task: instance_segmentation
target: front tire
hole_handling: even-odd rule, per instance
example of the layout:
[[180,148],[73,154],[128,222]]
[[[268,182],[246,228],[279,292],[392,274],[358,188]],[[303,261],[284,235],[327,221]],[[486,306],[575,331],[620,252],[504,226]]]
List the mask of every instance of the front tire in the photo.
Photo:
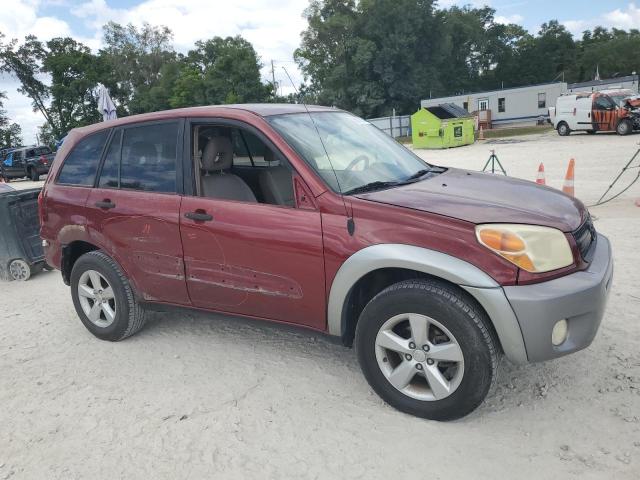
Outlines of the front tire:
[[632,123],[628,120],[623,120],[618,123],[618,124],[616,128],[616,131],[618,135],[623,135],[621,136],[627,135],[631,133],[633,129],[633,127]]
[[141,329],[145,322],[145,311],[135,298],[131,285],[121,268],[115,261],[103,252],[98,250],[90,252],[80,257],[73,266],[70,282],[73,302],[77,313],[85,327],[99,339],[111,341],[119,341],[133,335]]
[[498,362],[498,347],[489,328],[489,319],[472,300],[456,288],[435,280],[409,280],[392,285],[381,292],[368,303],[358,321],[355,340],[358,358],[364,374],[370,385],[382,399],[399,410],[420,417],[435,420],[452,420],[467,415],[481,404],[495,381]]

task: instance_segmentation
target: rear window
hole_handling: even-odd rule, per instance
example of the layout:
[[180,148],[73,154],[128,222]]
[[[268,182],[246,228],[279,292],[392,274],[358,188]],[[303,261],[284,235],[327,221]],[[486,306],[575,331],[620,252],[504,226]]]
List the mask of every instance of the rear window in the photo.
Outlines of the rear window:
[[49,147],[45,146],[41,147],[39,147],[35,149],[34,150],[35,155],[46,155],[51,153],[51,149]]
[[67,156],[61,169],[57,182],[61,184],[84,186],[93,186],[96,173],[104,145],[107,139],[109,131],[105,130],[89,136],[80,141]]

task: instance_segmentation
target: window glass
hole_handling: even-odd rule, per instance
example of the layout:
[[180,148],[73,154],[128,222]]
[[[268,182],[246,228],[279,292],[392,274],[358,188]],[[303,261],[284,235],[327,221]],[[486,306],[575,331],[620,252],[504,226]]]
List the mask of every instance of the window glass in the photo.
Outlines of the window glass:
[[280,134],[328,184],[335,192],[345,192],[375,182],[402,182],[423,169],[428,169],[429,165],[416,155],[370,123],[350,114],[342,112],[327,111],[311,113],[275,115],[267,118],[270,123]]
[[267,148],[263,142],[255,135],[249,131],[237,129],[233,129],[231,135],[234,151],[234,166],[275,166],[280,163],[275,159],[273,154],[267,153]]
[[46,155],[51,153],[51,149],[49,147],[45,146],[41,147],[39,147],[34,150],[35,151],[35,155]]
[[125,130],[122,145],[120,180],[120,188],[170,193],[176,193],[176,159],[178,123],[167,123],[133,127]]
[[498,98],[498,111],[501,112],[505,112],[505,98]]
[[546,108],[546,93],[538,93],[538,108]]
[[107,151],[100,176],[99,187],[104,188],[119,188],[118,180],[119,176],[118,173],[120,158],[120,153],[122,132],[121,130],[115,133]]
[[595,108],[601,110],[605,110],[614,108],[615,106],[614,102],[607,96],[606,96],[601,95],[596,97],[595,102]]
[[87,137],[80,141],[68,155],[65,160],[58,178],[58,183],[73,185],[89,186],[93,185],[96,172],[100,159],[102,151],[108,135],[108,130],[104,130]]

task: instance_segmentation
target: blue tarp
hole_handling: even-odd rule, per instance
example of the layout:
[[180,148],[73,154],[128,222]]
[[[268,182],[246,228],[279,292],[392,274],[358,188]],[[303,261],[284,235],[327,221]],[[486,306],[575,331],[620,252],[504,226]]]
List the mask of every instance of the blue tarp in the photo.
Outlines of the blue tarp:
[[13,166],[13,152],[9,152],[3,163],[4,165],[9,167]]

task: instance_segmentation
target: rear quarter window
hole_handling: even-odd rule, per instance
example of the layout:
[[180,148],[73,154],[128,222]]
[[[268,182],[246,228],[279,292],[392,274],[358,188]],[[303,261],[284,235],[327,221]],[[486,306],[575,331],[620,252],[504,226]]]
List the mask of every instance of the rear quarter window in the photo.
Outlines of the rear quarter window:
[[93,134],[81,140],[66,157],[60,171],[58,176],[57,183],[61,184],[81,186],[93,186],[96,173],[109,132],[109,130],[105,130]]

